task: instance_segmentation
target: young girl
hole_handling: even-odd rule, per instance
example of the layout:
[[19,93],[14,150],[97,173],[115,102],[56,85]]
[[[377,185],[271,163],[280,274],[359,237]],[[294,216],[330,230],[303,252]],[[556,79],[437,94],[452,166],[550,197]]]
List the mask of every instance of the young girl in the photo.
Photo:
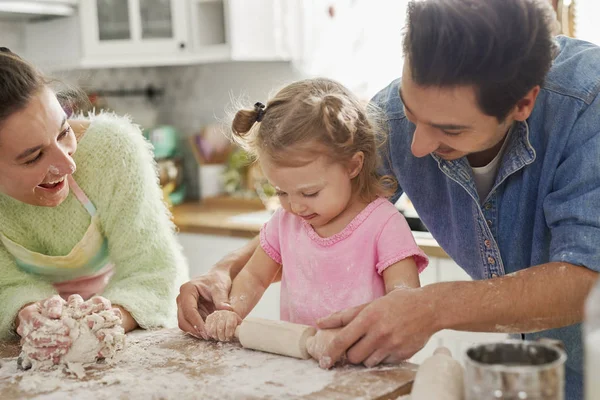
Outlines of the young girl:
[[366,112],[354,95],[337,82],[323,78],[300,81],[285,87],[265,106],[257,102],[254,109],[237,111],[232,126],[234,139],[257,158],[265,176],[276,189],[282,205],[260,232],[260,245],[247,264],[231,284],[230,301],[233,311],[217,311],[206,318],[207,333],[211,338],[223,341],[231,339],[237,326],[250,312],[281,269],[281,320],[314,326],[319,318],[340,310],[372,301],[398,287],[419,287],[419,273],[429,261],[416,244],[405,219],[386,198],[395,190],[395,182],[390,177],[378,175],[378,132],[367,117]]

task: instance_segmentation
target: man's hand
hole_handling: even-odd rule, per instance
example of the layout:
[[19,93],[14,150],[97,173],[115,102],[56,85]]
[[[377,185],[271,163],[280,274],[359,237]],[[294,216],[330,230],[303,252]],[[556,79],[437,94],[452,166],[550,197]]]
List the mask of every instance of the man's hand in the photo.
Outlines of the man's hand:
[[177,298],[178,312],[178,323],[180,329],[196,337],[200,336],[207,341],[209,337],[206,331],[204,321],[208,316],[217,310],[233,310],[229,302],[229,293],[231,288],[232,280],[230,276],[227,272],[217,269],[213,269],[206,274],[198,277],[186,283],[180,287],[180,293]]
[[[334,329],[318,330],[315,336],[308,338],[306,344],[306,348],[310,356],[316,360],[321,368],[329,368],[333,366],[329,357],[325,353],[332,340],[337,336],[341,328]],[[342,357],[342,360],[337,361],[344,361],[346,357]]]
[[422,349],[432,335],[437,332],[435,311],[421,288],[415,289],[404,288],[394,290],[388,294],[367,304],[341,311],[318,321],[318,327],[322,329],[343,328],[330,342],[323,353],[321,360],[330,362],[321,365],[328,369],[346,354],[348,361],[354,364],[364,363],[367,367],[375,366],[382,362],[395,363],[408,359]]

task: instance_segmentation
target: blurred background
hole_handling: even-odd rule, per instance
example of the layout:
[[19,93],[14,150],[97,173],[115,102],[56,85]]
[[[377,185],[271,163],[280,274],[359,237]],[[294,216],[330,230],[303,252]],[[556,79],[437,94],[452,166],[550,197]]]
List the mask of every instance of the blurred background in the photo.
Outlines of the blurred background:
[[[189,261],[192,276],[203,273],[228,252],[238,248],[255,235],[277,206],[272,190],[244,153],[232,147],[223,134],[223,124],[233,103],[241,101],[250,106],[257,101],[266,103],[270,94],[292,81],[313,76],[324,76],[339,80],[365,101],[400,75],[402,66],[402,38],[407,0],[20,0],[12,1],[0,0],[0,44],[28,59],[45,72],[67,84],[77,85],[87,93],[95,113],[105,110],[128,115],[143,128],[145,136],[153,143],[165,200],[171,205],[180,242]],[[600,44],[600,0],[540,0],[555,10],[557,32]],[[402,198],[397,205],[409,222],[417,242],[430,257],[430,265],[421,276],[421,284],[470,278],[444,253],[422,224],[407,198]],[[500,335],[442,331],[435,335],[428,346],[412,360],[418,362],[437,345],[446,345],[457,353],[472,343],[496,339]],[[274,283],[254,311],[252,315],[279,319],[279,285]]]
[[[218,123],[226,119],[233,100],[245,100],[249,106],[257,101],[266,102],[270,93],[293,80],[320,75],[339,80],[366,101],[400,74],[402,62],[401,43],[407,0],[30,0],[0,1],[0,35],[3,45],[24,56],[46,72],[67,83],[78,85],[87,92],[97,112],[106,109],[129,115],[146,130],[148,138],[157,146],[157,158],[171,160],[161,164],[162,181],[174,195],[170,198],[174,203],[211,196],[223,192],[238,194],[255,186],[239,168],[243,155],[237,154],[231,159],[231,151],[221,139]],[[556,10],[562,33],[600,43],[600,29],[595,19],[600,18],[600,6],[597,0],[546,0]],[[212,182],[213,178],[225,176],[220,184]],[[211,165],[202,172],[198,165]],[[202,191],[201,176],[206,184]],[[245,196],[259,196],[255,192]]]

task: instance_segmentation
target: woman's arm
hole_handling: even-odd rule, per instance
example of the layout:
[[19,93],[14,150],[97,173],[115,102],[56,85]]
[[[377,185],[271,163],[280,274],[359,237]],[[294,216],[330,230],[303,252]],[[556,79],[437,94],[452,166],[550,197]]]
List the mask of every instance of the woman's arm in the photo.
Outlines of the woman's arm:
[[117,305],[113,305],[113,307],[117,308],[121,311],[122,317],[122,323],[121,325],[126,333],[138,328],[138,324],[137,322],[133,317],[126,309],[121,306]]
[[18,269],[13,257],[7,251],[1,243],[0,245],[0,341],[14,339],[16,338],[16,329],[19,323],[18,315],[19,311],[28,305],[46,299],[58,293],[52,285],[37,278]]
[[159,187],[155,164],[149,143],[144,139],[139,128],[123,118],[105,116],[106,120],[96,121],[89,128],[103,130],[90,136],[89,130],[84,139],[99,152],[95,156],[100,159],[95,166],[99,169],[95,178],[103,182],[103,190],[99,192],[98,211],[102,227],[107,238],[110,258],[115,265],[115,273],[102,295],[124,311],[124,328],[133,328],[136,324],[143,328],[175,326],[176,316],[176,295],[179,285],[187,280],[187,265],[175,236],[174,227],[162,197],[162,192]]

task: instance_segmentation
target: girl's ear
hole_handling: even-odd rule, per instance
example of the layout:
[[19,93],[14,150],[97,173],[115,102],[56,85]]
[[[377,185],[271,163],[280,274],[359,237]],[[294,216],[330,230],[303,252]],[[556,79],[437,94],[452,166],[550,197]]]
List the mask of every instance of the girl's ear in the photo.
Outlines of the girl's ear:
[[363,166],[364,160],[364,152],[360,151],[354,154],[348,164],[348,173],[351,179],[355,178],[361,171]]

